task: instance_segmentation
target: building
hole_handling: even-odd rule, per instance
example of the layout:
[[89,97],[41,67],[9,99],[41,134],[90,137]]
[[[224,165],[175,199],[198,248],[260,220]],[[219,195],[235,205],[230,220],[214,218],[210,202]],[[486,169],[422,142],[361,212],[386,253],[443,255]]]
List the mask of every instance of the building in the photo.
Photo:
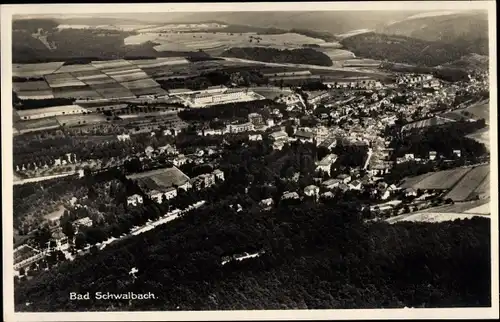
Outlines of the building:
[[429,154],[429,160],[435,160],[437,156],[437,152],[435,151],[430,151]]
[[210,187],[211,186],[215,184],[215,175],[212,173],[206,173],[197,176],[192,179],[191,178],[191,183],[194,189],[199,190]]
[[361,190],[362,186],[362,185],[361,181],[357,180],[356,180],[349,182],[349,188],[353,190]]
[[173,160],[173,164],[177,167],[181,166],[187,163],[187,159],[184,154],[180,154]]
[[250,113],[248,116],[249,122],[250,122],[255,125],[260,125],[264,124],[263,118],[262,115],[261,115],[257,113]]
[[266,198],[268,199],[264,199],[259,202],[259,205],[265,208],[271,207],[274,203],[274,200],[271,198]]
[[270,134],[271,139],[274,141],[287,141],[289,137],[288,138],[288,134],[284,131],[277,131],[279,132],[274,132]]
[[177,195],[177,189],[174,187],[169,187],[171,188],[167,188],[164,194],[165,198],[168,200],[175,198]]
[[330,174],[330,171],[331,165],[335,163],[337,159],[337,155],[335,154],[329,154],[319,161],[316,165],[316,171],[323,171],[329,174]]
[[313,143],[314,141],[314,134],[311,132],[300,130],[299,130],[295,132],[294,137],[297,141],[298,140],[303,143]]
[[314,185],[310,185],[306,187],[305,186],[304,193],[307,196],[311,196],[318,197],[319,195],[319,191],[320,191],[319,187],[318,187]]
[[152,190],[147,193],[147,194],[150,199],[158,203],[162,203],[163,199],[163,193],[161,191],[157,190]]
[[316,140],[317,144],[319,144],[329,137],[329,131],[326,127],[322,126],[319,126],[314,128],[313,127],[312,131]]
[[297,192],[292,192],[286,191],[288,192],[284,192],[281,199],[283,200],[292,199],[299,199],[299,196]]
[[130,140],[130,135],[128,134],[124,134],[120,135],[117,135],[118,142],[119,141],[125,141]]
[[[324,147],[328,149],[331,149],[335,147],[337,143],[337,140],[335,136],[334,135],[330,135],[324,139],[319,145],[319,146]],[[319,140],[318,142],[320,142]]]
[[134,194],[134,195],[127,197],[127,205],[137,206],[138,204],[142,204],[143,202],[143,198],[142,196],[138,194]]
[[323,182],[322,181],[322,186],[326,188],[327,189],[333,189],[339,186],[339,185],[342,181],[339,179],[330,179]]
[[166,153],[168,155],[177,154],[177,150],[176,147],[169,144],[166,145],[158,148],[158,150],[160,154]]
[[239,133],[251,131],[254,131],[254,124],[251,122],[245,122],[247,123],[239,124],[230,124],[226,126],[226,128],[227,132],[232,133]]
[[329,97],[329,92],[327,91],[319,91],[321,92],[316,92],[310,93],[309,97],[308,98],[309,103],[314,104],[316,104]]
[[346,174],[341,174],[337,176],[337,179],[341,180],[342,183],[347,184],[352,180],[350,179],[352,179],[350,175]]
[[18,110],[17,113],[21,120],[29,120],[45,118],[57,116],[70,115],[90,113],[90,111],[78,105],[66,105],[62,106],[56,106],[43,108],[23,110]]
[[461,150],[453,150],[453,154],[459,158],[461,157]]
[[249,138],[248,136],[249,141],[261,141],[262,139],[262,135],[260,134],[249,134]]
[[89,217],[85,217],[77,220],[73,223],[73,226],[77,228],[81,226],[91,227],[93,223],[92,221]]
[[219,180],[224,181],[225,179],[224,172],[218,169],[217,169],[213,171],[213,175],[214,174],[216,179]]
[[37,249],[26,244],[23,244],[14,250],[14,270],[18,271],[29,266],[34,263],[38,262],[46,256],[46,251],[40,251]]

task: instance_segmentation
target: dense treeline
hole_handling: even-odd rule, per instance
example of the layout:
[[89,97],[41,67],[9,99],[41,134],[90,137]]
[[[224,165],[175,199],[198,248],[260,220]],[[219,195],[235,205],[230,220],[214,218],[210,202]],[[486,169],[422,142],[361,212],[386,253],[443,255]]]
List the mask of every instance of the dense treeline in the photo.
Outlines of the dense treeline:
[[13,91],[13,104],[17,110],[25,110],[43,108],[55,106],[71,105],[77,100],[73,98],[60,98],[38,99],[26,99],[22,100],[18,98],[17,94]]
[[242,102],[211,106],[200,109],[187,109],[179,112],[179,116],[182,120],[189,121],[202,121],[206,122],[211,121],[217,118],[224,120],[231,120],[235,118],[238,118],[242,120],[248,120],[248,114],[253,113],[261,113],[266,106],[275,106],[277,104],[269,100],[261,100],[263,101]]
[[[356,56],[385,61],[403,63],[429,67],[436,66],[460,59],[463,56],[473,52],[483,54],[484,46],[479,46],[474,42],[470,43],[465,41],[458,40],[452,44],[426,41],[402,36],[392,36],[374,33],[366,33],[346,38],[341,41],[346,48],[356,54]],[[488,53],[487,46],[484,54]]]
[[255,47],[246,47],[236,48],[236,47],[225,51],[221,56],[260,61],[266,62],[281,63],[310,64],[324,66],[332,66],[332,61],[327,55],[311,48],[304,48],[289,50],[288,49],[282,50],[273,48]]
[[[268,212],[259,211],[245,194],[232,194],[229,190],[226,198],[188,214],[164,226],[65,263],[30,280],[20,282],[15,289],[16,311],[146,310],[219,310],[242,309],[303,309],[437,307],[483,307],[491,305],[490,290],[490,225],[488,219],[480,218],[439,223],[362,224],[359,210],[333,205],[315,205],[307,202],[294,206],[283,205]],[[92,299],[78,302],[69,300],[68,292],[154,292],[157,300],[141,301],[105,301]],[[259,257],[222,265],[221,259],[234,254],[253,253],[262,250],[266,252]],[[240,212],[235,211],[234,204],[240,204],[244,209]],[[138,271],[133,278],[129,272],[134,266]]]

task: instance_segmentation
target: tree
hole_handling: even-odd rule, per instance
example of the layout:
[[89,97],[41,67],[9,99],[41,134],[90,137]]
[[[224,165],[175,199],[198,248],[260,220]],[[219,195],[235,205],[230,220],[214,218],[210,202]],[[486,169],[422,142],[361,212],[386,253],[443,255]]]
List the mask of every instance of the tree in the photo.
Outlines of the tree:
[[75,247],[78,249],[83,249],[87,243],[87,241],[86,236],[82,233],[80,232],[76,235],[75,240]]
[[40,228],[39,228],[35,234],[35,240],[37,244],[41,249],[45,249],[48,245],[47,245],[50,240],[51,240],[52,236],[52,235],[48,226],[46,225]]

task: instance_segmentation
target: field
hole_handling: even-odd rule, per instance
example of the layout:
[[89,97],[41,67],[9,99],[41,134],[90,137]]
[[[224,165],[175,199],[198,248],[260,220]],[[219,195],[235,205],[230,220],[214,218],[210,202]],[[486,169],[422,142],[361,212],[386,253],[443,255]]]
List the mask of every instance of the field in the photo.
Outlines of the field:
[[403,126],[402,130],[406,131],[404,130],[420,129],[433,126],[436,126],[452,122],[454,122],[454,120],[437,116],[435,117],[410,123]]
[[400,187],[405,188],[421,189],[423,190],[432,189],[443,190],[451,188],[466,174],[473,169],[471,168],[458,168],[456,169],[441,171],[423,175],[418,177],[420,179],[415,179],[411,181],[407,181]]
[[61,205],[54,211],[50,213],[45,215],[44,218],[47,220],[53,221],[54,220],[58,220],[63,214],[65,210],[65,207]]
[[167,188],[171,187],[175,185],[180,186],[190,179],[183,173],[178,169],[174,167],[168,168],[155,170],[131,175],[128,176],[128,179],[137,180],[140,184],[145,185],[150,189]]
[[16,92],[24,92],[37,91],[41,91],[50,90],[49,84],[47,84],[47,82],[43,80],[42,80],[37,81],[16,82],[12,82],[13,90]]
[[486,178],[489,174],[490,170],[489,165],[485,165],[483,166],[479,166],[474,168],[465,175],[457,184],[444,198],[449,198],[455,201],[464,201],[473,198],[475,195],[474,191]]
[[490,188],[491,190],[490,183],[490,174],[489,172],[483,181],[480,184],[473,192],[473,194],[479,196],[479,198],[483,199],[484,198],[489,198],[490,196]]
[[397,220],[390,221],[391,223],[402,222],[420,222],[435,223],[449,221],[470,219],[474,217],[481,216],[481,217],[486,215],[469,214],[465,213],[417,213],[410,215],[401,217]]
[[84,85],[82,86],[73,86],[54,88],[52,90],[55,98],[65,98],[86,99],[97,99],[102,97],[88,85]]
[[124,87],[115,81],[114,83],[99,84],[91,85],[91,87],[103,97],[105,98],[128,97],[134,97],[134,94]]
[[[203,50],[211,54],[217,55],[232,47],[242,47],[255,46],[270,47],[282,49],[288,49],[301,48],[305,44],[324,44],[324,40],[313,38],[298,34],[293,33],[275,34],[266,34],[258,35],[255,33],[227,33],[217,32],[213,33],[203,32],[177,33],[162,32],[151,30],[145,30],[146,32],[125,38],[125,44],[142,44],[149,41],[160,44],[153,48],[157,51],[182,51],[180,52]],[[332,43],[332,46],[337,45]]]
[[62,105],[58,106],[55,106],[43,108],[24,110],[17,111],[17,113],[21,118],[26,117],[31,117],[36,115],[45,114],[60,113],[69,112],[77,110],[81,111],[85,111],[85,109],[77,105]]
[[485,119],[485,120],[488,125],[489,121],[489,117],[490,119],[489,113],[490,107],[489,100],[485,100],[476,103],[468,107],[461,109],[454,110],[452,113],[455,113],[461,116],[465,116],[463,114],[464,112],[474,119]]
[[56,116],[56,119],[59,124],[65,126],[69,127],[74,126],[86,124],[95,124],[99,123],[106,122],[106,118],[104,115],[98,114],[89,114],[87,115],[72,115]]
[[15,126],[19,132],[24,133],[30,132],[33,131],[49,129],[59,127],[60,125],[57,121],[55,117],[51,117],[49,118],[38,119],[16,122]]
[[12,69],[12,76],[16,77],[39,77],[44,75],[53,73],[65,63],[63,62],[52,62],[50,63],[26,64],[13,64]]
[[45,75],[45,79],[51,88],[63,87],[76,86],[84,86],[85,84],[69,73],[60,73],[56,74],[53,74]]
[[330,49],[326,49],[320,50],[324,53],[329,56],[332,61],[352,59],[356,57],[355,54],[350,51],[342,49],[339,49],[334,48]]

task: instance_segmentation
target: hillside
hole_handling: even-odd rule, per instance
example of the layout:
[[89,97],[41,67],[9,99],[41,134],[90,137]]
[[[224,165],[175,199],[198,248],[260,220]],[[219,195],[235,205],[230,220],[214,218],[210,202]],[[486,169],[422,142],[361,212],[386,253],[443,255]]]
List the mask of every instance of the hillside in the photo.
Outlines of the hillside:
[[306,48],[290,50],[281,50],[272,48],[254,47],[248,47],[236,48],[237,47],[224,51],[221,56],[226,57],[233,57],[243,59],[253,60],[265,62],[280,63],[307,64],[326,66],[332,66],[333,64],[330,58],[325,54],[310,48]]
[[470,54],[465,56],[464,56],[459,59],[443,65],[443,67],[460,68],[469,71],[487,71],[489,67],[489,60],[488,56],[481,55],[475,54]]
[[341,41],[342,45],[347,49],[355,53],[357,57],[367,58],[385,61],[422,66],[436,66],[441,65],[455,61],[466,55],[471,53],[488,54],[488,44],[483,43],[480,39],[474,42],[458,40],[452,43],[446,43],[434,41],[429,41],[403,36],[394,36],[375,33],[366,33],[346,38]]
[[428,41],[438,41],[448,43],[452,43],[458,40],[467,42],[480,44],[488,41],[488,18],[486,12],[465,12],[461,13],[451,13],[440,15],[416,15],[388,25],[378,29],[378,32],[386,34],[410,37]]
[[[233,198],[195,211],[164,226],[54,268],[33,279],[19,283],[15,290],[16,310],[27,310],[25,303],[30,301],[29,311],[124,310],[220,310],[245,309],[314,309],[432,307],[479,307],[490,306],[490,257],[489,220],[483,218],[434,224],[416,223],[400,223],[392,225],[385,223],[363,224],[359,218],[359,210],[343,206],[317,206],[305,203],[264,212],[246,210],[236,213],[229,205],[236,201],[251,209],[247,195],[233,195],[228,185],[227,195]],[[132,291],[139,293],[153,292],[157,299],[150,301],[101,301],[93,299],[76,303],[68,298],[68,292],[102,292],[121,293]],[[254,253],[264,251],[259,257],[222,265],[223,257],[235,254]],[[128,273],[135,266],[138,271],[134,280]]]

